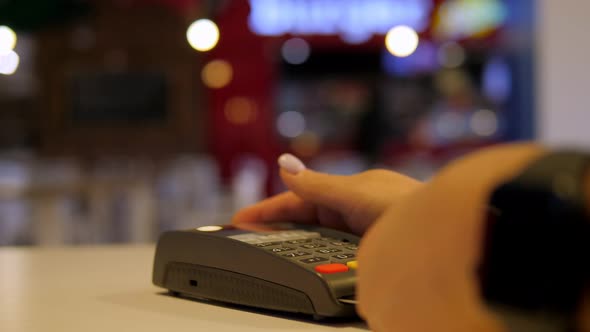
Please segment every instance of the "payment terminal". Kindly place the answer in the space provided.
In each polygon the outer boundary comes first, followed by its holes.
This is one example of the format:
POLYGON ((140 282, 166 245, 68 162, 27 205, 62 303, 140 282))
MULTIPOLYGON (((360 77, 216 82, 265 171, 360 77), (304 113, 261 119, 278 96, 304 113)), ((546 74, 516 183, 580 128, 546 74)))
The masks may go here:
POLYGON ((356 258, 359 236, 321 227, 289 224, 266 224, 246 227, 233 225, 219 226, 207 226, 187 230, 166 232, 161 235, 157 245, 153 270, 153 284, 170 290, 172 294, 183 296, 295 313, 311 314, 314 318, 333 317, 355 317, 354 301, 357 263, 356 258))

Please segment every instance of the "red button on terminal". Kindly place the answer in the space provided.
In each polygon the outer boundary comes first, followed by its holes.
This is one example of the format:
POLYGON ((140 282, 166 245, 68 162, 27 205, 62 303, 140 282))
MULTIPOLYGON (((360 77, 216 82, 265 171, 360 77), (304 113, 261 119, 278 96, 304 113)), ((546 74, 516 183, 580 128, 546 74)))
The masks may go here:
POLYGON ((346 265, 338 263, 333 263, 335 264, 327 264, 319 265, 315 267, 315 271, 316 271, 323 274, 327 274, 345 272, 349 270, 349 269, 346 265))

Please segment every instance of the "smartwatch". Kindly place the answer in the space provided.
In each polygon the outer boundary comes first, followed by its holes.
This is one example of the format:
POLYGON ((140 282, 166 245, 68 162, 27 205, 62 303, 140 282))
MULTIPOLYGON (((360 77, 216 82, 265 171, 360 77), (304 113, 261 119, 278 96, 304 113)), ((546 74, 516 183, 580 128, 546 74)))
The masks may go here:
POLYGON ((575 331, 575 317, 585 289, 590 284, 590 212, 585 204, 588 193, 584 189, 585 176, 590 176, 590 154, 576 151, 556 151, 547 154, 534 161, 518 175, 495 189, 490 196, 490 211, 486 227, 480 274, 482 295, 490 306, 504 319, 511 332, 547 331, 554 332, 575 331))

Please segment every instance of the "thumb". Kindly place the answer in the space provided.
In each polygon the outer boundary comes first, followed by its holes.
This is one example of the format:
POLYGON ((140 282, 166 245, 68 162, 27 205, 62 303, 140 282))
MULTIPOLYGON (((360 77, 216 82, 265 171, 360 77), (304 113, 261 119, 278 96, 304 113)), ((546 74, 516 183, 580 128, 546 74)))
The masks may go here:
POLYGON ((332 209, 342 211, 353 202, 357 200, 358 192, 352 184, 350 176, 333 175, 317 172, 307 169, 303 163, 296 157, 290 154, 284 154, 279 157, 278 162, 281 168, 280 175, 287 188, 299 197, 304 200, 318 205, 322 205, 332 209))

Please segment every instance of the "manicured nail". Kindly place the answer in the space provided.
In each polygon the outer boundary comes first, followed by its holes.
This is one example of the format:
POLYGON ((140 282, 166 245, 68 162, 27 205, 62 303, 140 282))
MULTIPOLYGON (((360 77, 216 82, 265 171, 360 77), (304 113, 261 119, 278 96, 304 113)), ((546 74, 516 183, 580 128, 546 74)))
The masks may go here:
POLYGON ((279 157, 278 162, 281 168, 292 174, 297 174, 302 171, 306 169, 306 167, 303 162, 296 157, 290 154, 284 154, 279 157))

